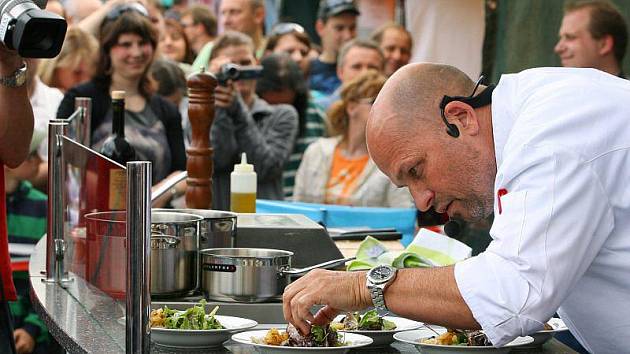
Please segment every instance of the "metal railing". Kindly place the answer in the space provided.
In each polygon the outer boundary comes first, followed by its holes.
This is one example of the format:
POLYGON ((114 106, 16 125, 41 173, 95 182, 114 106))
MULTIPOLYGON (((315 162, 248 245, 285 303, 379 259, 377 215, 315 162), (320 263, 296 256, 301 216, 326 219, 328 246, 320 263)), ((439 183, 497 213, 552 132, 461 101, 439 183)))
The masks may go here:
MULTIPOLYGON (((149 353, 150 343, 150 325, 149 321, 150 305, 150 263, 151 187, 151 163, 145 161, 127 162, 127 227, 127 240, 126 318, 126 353, 149 353)), ((75 103, 76 111, 67 119, 51 120, 49 124, 48 217, 46 260, 46 282, 64 287, 66 282, 71 281, 64 266, 67 247, 64 237, 64 215, 66 204, 66 193, 64 193, 64 185, 66 181, 66 165, 64 155, 64 142, 72 141, 73 148, 78 148, 93 152, 90 148, 91 98, 77 98, 75 103)), ((94 152, 98 158, 105 158, 94 152)))

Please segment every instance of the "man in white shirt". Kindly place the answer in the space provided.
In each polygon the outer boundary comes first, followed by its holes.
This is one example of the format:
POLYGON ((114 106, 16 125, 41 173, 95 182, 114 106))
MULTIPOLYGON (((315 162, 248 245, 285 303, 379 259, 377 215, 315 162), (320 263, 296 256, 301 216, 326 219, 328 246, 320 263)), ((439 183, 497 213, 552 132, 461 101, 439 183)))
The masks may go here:
POLYGON ((630 82, 593 69, 559 68, 541 68, 503 76, 494 90, 493 86, 477 88, 465 74, 450 66, 424 63, 404 66, 388 80, 373 106, 367 129, 368 148, 375 163, 396 185, 409 187, 418 208, 423 211, 432 206, 451 217, 472 221, 479 220, 494 212, 495 218, 490 232, 493 241, 485 252, 452 266, 426 269, 387 270, 382 266, 367 272, 347 272, 313 271, 285 289, 283 306, 285 318, 305 332, 309 331, 308 322, 322 323, 332 319, 340 310, 354 310, 374 305, 406 317, 456 328, 483 329, 494 346, 502 346, 517 336, 536 332, 557 311, 578 340, 591 353, 618 353, 628 349, 626 335, 630 327, 630 236, 630 192, 627 181, 630 170, 630 127, 627 122, 630 109, 630 82), (308 311, 314 303, 326 305, 315 317, 308 311))

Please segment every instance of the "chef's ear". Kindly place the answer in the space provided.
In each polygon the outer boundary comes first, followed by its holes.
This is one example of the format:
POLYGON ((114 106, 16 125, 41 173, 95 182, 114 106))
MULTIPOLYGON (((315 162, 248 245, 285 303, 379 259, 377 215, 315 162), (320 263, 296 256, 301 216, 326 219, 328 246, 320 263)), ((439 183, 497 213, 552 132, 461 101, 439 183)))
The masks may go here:
POLYGON ((479 127, 478 116, 472 106, 460 101, 450 101, 444 108, 444 115, 448 121, 448 122, 457 126, 461 134, 470 135, 475 135, 479 133, 479 127))

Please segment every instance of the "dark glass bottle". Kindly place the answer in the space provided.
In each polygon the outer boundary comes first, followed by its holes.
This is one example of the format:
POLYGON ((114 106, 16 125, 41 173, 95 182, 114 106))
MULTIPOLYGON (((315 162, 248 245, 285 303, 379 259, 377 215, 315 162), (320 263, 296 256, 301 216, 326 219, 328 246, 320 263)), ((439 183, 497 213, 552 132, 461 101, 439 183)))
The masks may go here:
POLYGON ((123 165, 136 159, 136 153, 133 147, 125 138, 124 126, 125 112, 125 91, 112 91, 112 135, 107 138, 103 144, 100 152, 107 157, 123 165))
MULTIPOLYGON (((136 160, 136 153, 134 148, 125 138, 124 126, 125 114, 125 91, 112 91, 112 135, 107 138, 100 149, 101 154, 118 163, 125 166, 127 162, 136 160)), ((121 210, 125 209, 126 201, 126 170, 120 168, 114 167, 110 163, 111 167, 103 178, 102 189, 103 195, 108 196, 106 201, 106 208, 110 210, 121 210)))

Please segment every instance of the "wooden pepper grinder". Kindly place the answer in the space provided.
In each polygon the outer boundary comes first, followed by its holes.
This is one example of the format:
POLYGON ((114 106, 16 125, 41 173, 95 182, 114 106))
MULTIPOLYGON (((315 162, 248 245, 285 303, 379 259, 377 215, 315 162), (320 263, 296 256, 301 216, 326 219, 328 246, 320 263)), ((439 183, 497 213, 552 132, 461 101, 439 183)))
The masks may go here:
POLYGON ((186 150, 187 156, 187 176, 186 202, 187 208, 206 209, 212 209, 212 203, 213 150, 210 139, 210 130, 215 116, 214 91, 217 85, 217 81, 213 76, 203 70, 190 76, 187 82, 189 97, 188 115, 192 129, 191 146, 186 150))

